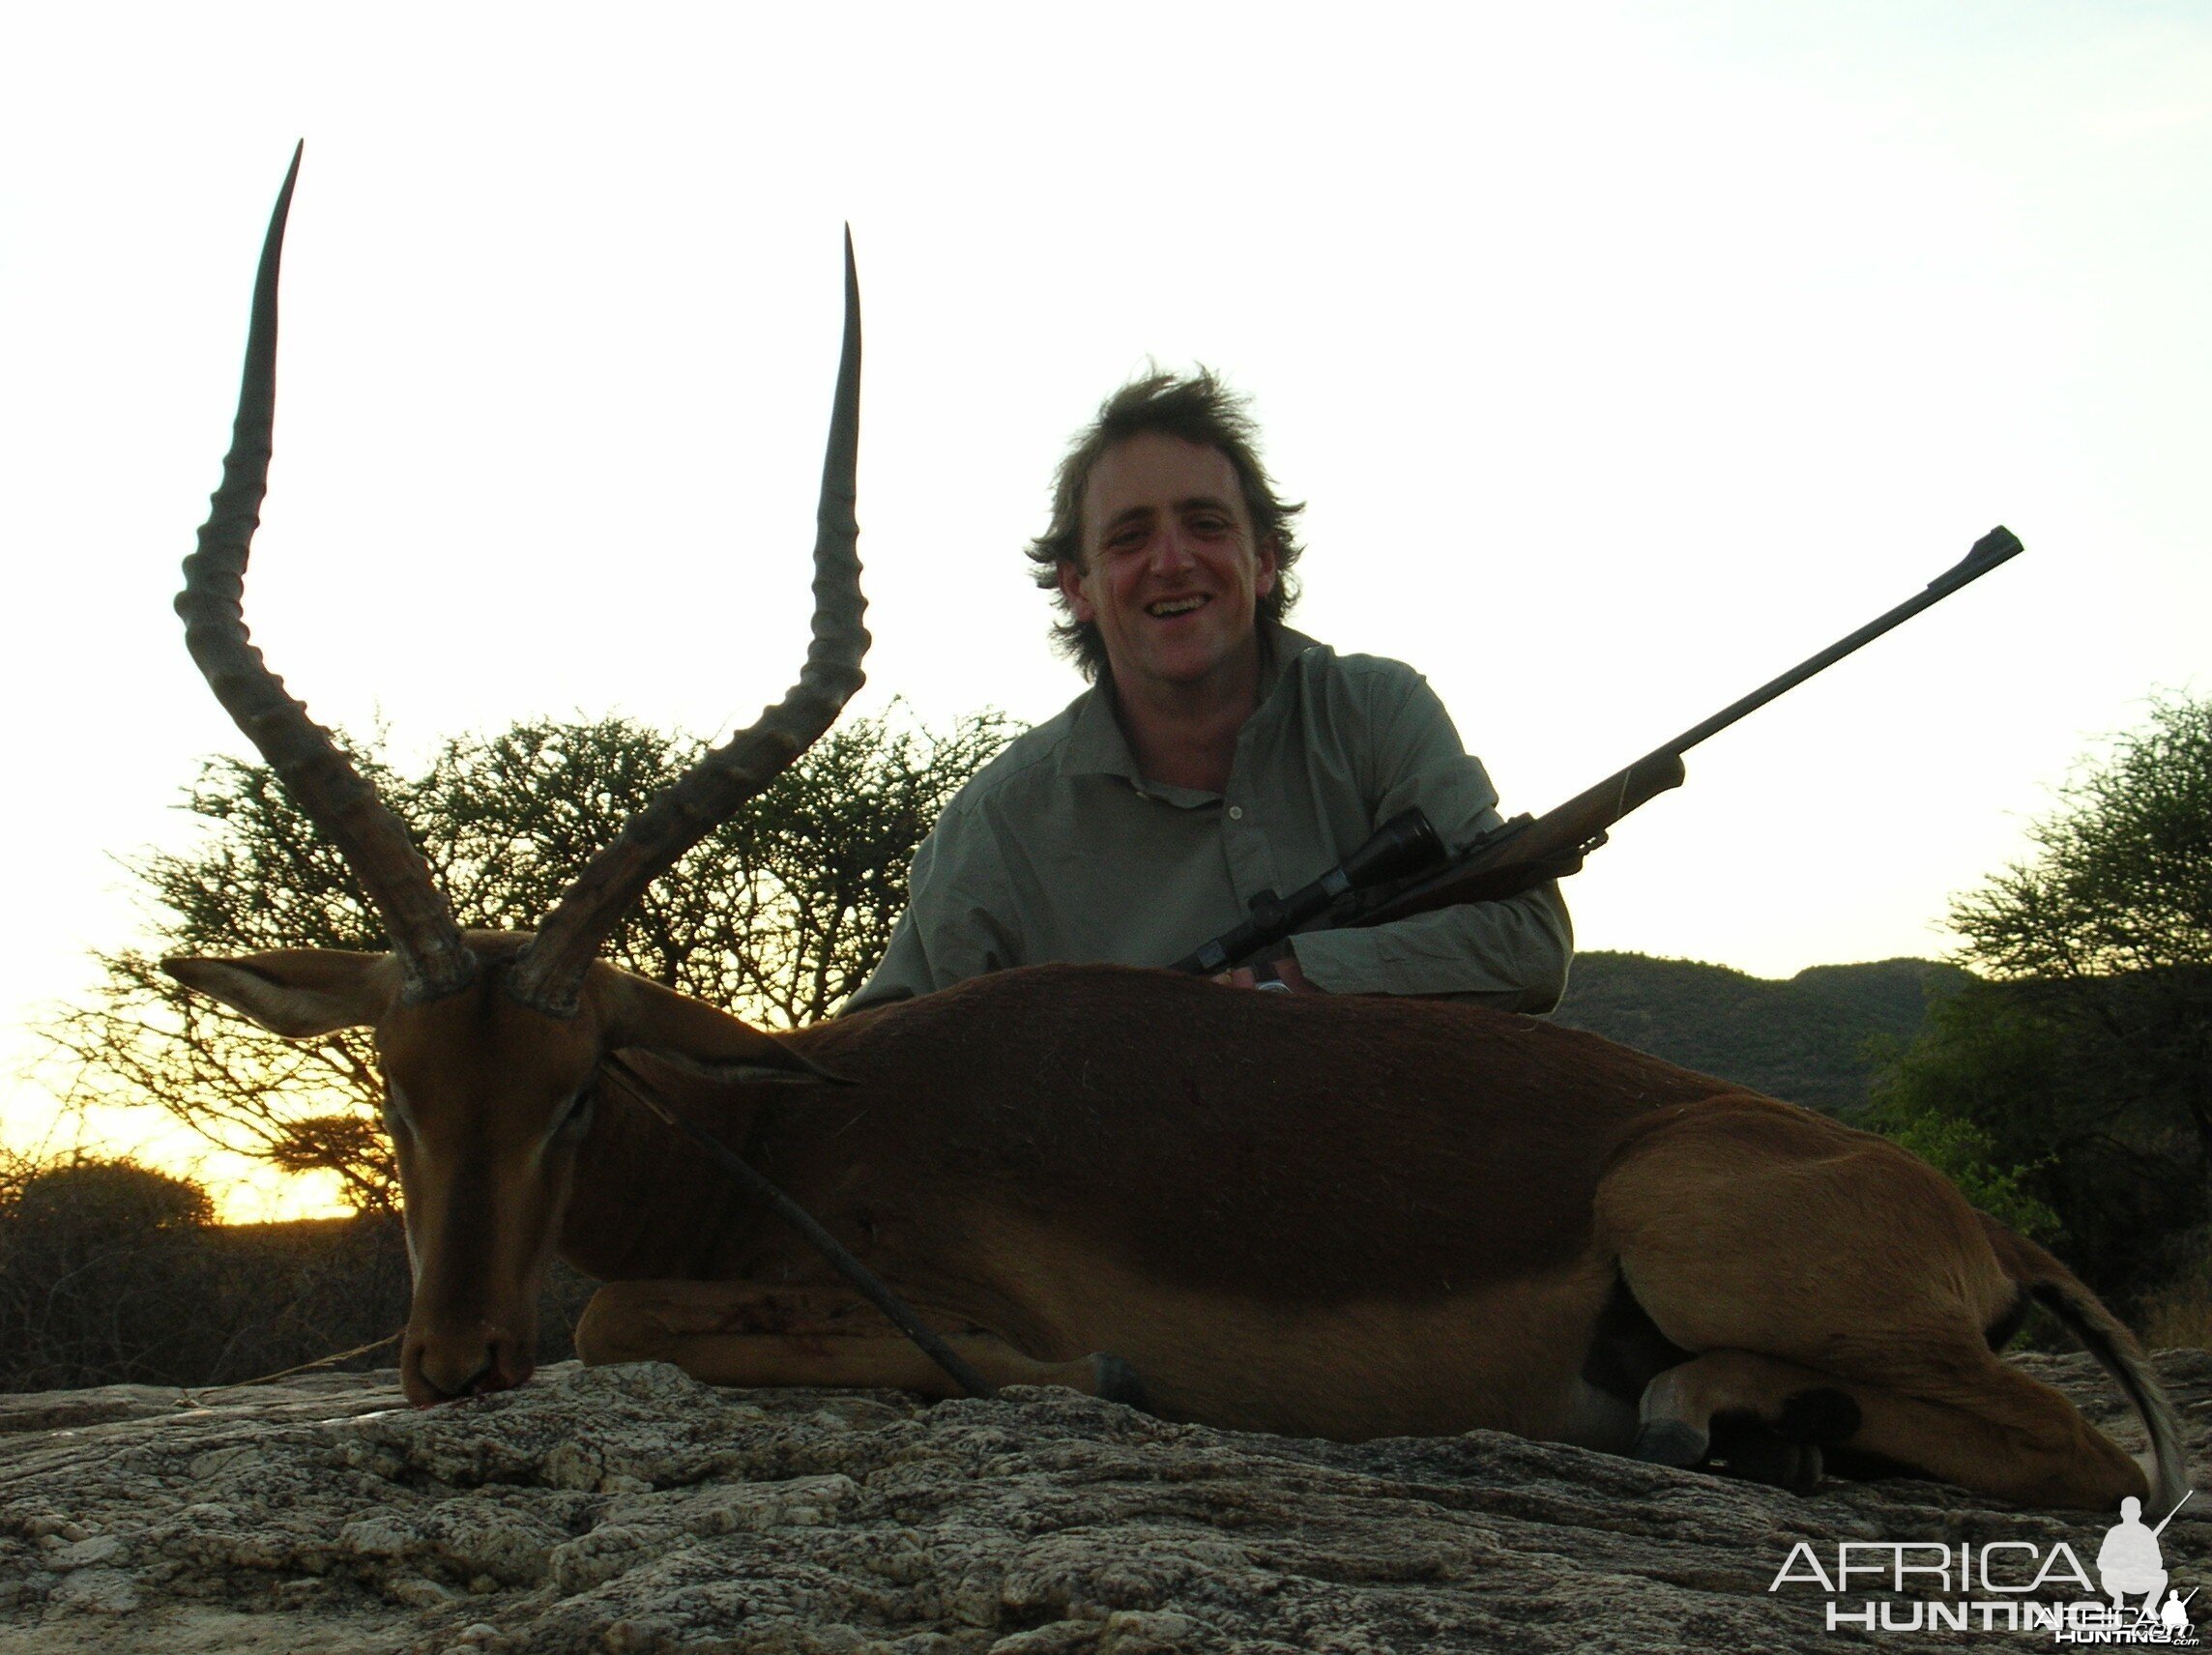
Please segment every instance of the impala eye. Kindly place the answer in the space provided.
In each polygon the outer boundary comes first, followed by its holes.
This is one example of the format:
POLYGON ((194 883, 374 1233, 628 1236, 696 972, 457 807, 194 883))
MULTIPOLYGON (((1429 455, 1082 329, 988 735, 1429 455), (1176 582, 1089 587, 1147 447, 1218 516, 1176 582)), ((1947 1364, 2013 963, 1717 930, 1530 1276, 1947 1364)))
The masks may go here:
POLYGON ((589 1129, 594 1117, 595 1092, 588 1087, 572 1099, 555 1130, 557 1135, 566 1140, 581 1138, 589 1129))
POLYGON ((399 1090, 387 1076, 381 1113, 387 1133, 396 1141, 403 1133, 412 1134, 413 1124, 399 1090))

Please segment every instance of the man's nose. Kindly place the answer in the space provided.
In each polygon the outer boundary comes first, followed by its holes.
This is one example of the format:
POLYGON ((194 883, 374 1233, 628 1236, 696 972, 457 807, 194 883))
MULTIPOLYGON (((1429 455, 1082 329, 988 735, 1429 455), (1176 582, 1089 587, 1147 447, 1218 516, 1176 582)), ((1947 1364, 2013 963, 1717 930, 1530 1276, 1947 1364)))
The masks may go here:
POLYGON ((1170 524, 1154 537, 1150 566, 1154 573, 1175 573, 1190 567, 1196 562, 1181 526, 1170 524))

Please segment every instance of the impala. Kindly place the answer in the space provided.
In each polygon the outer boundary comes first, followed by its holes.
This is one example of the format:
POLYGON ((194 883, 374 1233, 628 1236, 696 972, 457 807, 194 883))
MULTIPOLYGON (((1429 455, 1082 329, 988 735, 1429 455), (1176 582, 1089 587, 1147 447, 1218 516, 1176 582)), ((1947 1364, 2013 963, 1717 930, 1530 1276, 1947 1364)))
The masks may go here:
POLYGON ((240 601, 273 431, 277 268, 296 156, 262 252, 234 445, 179 601, 191 652, 216 694, 360 876, 389 930, 389 953, 295 952, 167 962, 174 975, 289 1037, 369 1027, 384 1073, 415 1279, 401 1381, 424 1405, 522 1383, 530 1375, 537 1288, 555 1251, 605 1283, 576 1331, 587 1361, 666 1359, 713 1383, 889 1385, 950 1395, 946 1376, 838 1284, 818 1256, 628 1094, 642 1086, 737 1149, 914 1303, 992 1383, 1059 1382, 1220 1427, 1350 1438, 1491 1428, 1807 1486, 1828 1463, 1904 1466, 2023 1502, 2110 1508, 2128 1494, 2172 1499, 2186 1481, 2171 1409, 2132 1337, 2058 1262, 1977 1212, 1937 1173, 1885 1141, 1571 1030, 1455 1003, 1258 995, 1163 972, 1061 965, 1015 971, 777 1036, 594 958, 626 905, 823 732, 859 683, 864 633, 853 514, 859 363, 858 303, 848 246, 845 340, 820 503, 812 651, 794 689, 640 814, 591 861, 535 935, 463 934, 401 827, 248 645, 240 601), (2031 1300, 2052 1310, 2117 1379, 2148 1430, 2150 1475, 2055 1392, 1994 1354, 2031 1300))

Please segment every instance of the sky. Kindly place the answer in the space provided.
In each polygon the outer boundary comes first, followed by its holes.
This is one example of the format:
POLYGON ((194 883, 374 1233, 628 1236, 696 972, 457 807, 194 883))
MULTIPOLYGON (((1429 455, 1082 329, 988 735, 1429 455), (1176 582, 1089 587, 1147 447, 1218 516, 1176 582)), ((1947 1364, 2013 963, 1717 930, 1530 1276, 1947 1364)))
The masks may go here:
MULTIPOLYGON (((257 641, 320 721, 387 728, 400 756, 530 714, 607 713, 720 734, 782 691, 802 654, 813 494, 837 343, 839 227, 854 228, 867 319, 860 508, 874 646, 862 711, 901 695, 929 723, 988 704, 1041 720, 1078 691, 1023 562, 1060 451, 1107 392, 1149 363, 1211 365, 1252 395, 1277 480, 1308 506, 1298 625, 1338 647, 1408 659, 1428 675, 1515 812, 1555 805, 1918 589, 2003 521, 2027 554, 1689 757, 1689 784, 1627 820, 1569 889, 1581 945, 1709 960, 1773 977, 1813 964, 1942 953, 1947 902, 2025 851, 2022 830, 2100 738, 2141 723, 2154 692, 2212 693, 2212 586, 2200 485, 2212 441, 2212 14, 2188 5, 1791 3, 1322 8, 1272 6, 250 6, 15 8, 0 27, 0 463, 9 506, 12 944, 0 966, 0 1068, 36 1060, 31 1023, 94 980, 88 953, 145 934, 120 857, 190 840, 176 802, 204 754, 247 751, 191 669, 169 603, 227 441, 254 257, 293 141, 307 145, 285 259, 276 459, 246 606, 257 641)), ((52 1110, 17 1082, 0 1118, 7 1143, 41 1140, 52 1110)))

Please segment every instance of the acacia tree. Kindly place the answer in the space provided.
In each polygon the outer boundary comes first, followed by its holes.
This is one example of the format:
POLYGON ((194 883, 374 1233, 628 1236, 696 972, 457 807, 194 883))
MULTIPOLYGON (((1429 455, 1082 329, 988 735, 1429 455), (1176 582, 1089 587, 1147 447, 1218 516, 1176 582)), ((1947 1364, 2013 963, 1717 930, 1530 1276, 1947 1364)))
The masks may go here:
POLYGON ((1970 1124, 1988 1165, 2013 1168, 2021 1187, 2053 1212, 2076 1263, 2099 1287, 2129 1296, 2176 1272, 2199 1247, 2212 1163, 2212 701, 2174 697, 2156 702, 2147 727, 2120 738, 2060 791, 2058 807, 2028 829, 2034 854, 1953 903, 1951 925, 1965 940, 1963 958, 1986 979, 1936 1010, 1930 1028, 1877 1090, 1877 1119, 1908 1136, 1944 1120, 1970 1124))
MULTIPOLYGON (((165 1109, 214 1143, 291 1171, 331 1170, 358 1208, 390 1208, 396 1177, 380 1122, 381 1088, 366 1036, 353 1030, 311 1040, 278 1042, 227 1007, 186 991, 159 968, 164 954, 234 955, 284 947, 383 948, 381 925, 351 870, 289 800, 265 765, 210 759, 184 800, 207 830, 189 851, 149 853, 126 863, 141 886, 153 946, 98 954, 105 977, 90 1003, 59 1014, 44 1031, 76 1063, 77 1096, 165 1109)), ((844 721, 658 882, 605 943, 604 955, 625 968, 770 1028, 792 1028, 832 1014, 873 969, 906 902, 909 861, 946 801, 1018 728, 995 711, 967 715, 943 734, 923 730, 896 711, 844 721)), ((706 743, 612 718, 590 723, 527 720, 500 734, 451 739, 417 775, 401 775, 371 743, 353 744, 357 764, 419 843, 463 928, 528 929, 551 910, 567 884, 643 804, 695 762, 706 743)))

